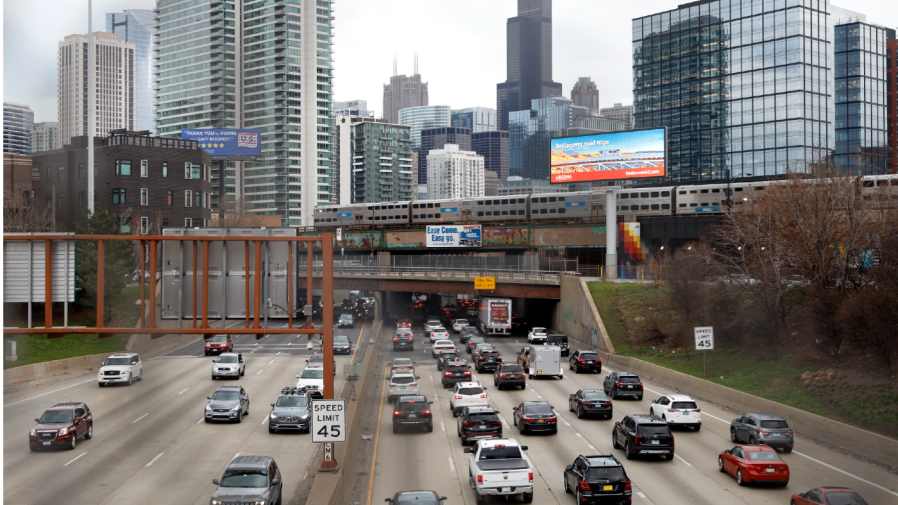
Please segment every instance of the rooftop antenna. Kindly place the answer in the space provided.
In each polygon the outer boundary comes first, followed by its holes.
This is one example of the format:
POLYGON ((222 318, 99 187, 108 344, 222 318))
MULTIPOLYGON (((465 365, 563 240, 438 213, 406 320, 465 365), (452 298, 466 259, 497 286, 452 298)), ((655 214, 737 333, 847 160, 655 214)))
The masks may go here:
POLYGON ((414 62, 414 75, 418 75, 418 53, 416 49, 415 53, 414 62))
POLYGON ((395 53, 394 52, 393 69, 393 76, 396 76, 397 74, 397 58, 395 53))

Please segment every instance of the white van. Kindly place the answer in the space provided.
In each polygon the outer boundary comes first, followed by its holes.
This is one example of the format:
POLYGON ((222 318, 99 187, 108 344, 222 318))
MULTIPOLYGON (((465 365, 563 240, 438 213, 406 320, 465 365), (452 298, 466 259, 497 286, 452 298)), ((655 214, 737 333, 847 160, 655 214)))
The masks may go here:
POLYGON ((561 363, 561 349, 556 346, 530 346, 528 356, 528 372, 529 378, 550 376, 563 379, 563 369, 561 363))

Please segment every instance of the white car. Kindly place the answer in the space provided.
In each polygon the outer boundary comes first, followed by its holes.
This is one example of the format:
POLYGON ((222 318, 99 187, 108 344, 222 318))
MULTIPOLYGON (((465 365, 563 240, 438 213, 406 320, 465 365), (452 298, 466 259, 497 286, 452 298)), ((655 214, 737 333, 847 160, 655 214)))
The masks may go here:
POLYGON ((388 401, 392 404, 394 397, 409 395, 419 395, 418 377, 410 373, 396 373, 391 376, 387 385, 388 401))
POLYGON ((98 372, 98 383, 100 388, 108 384, 123 383, 132 384, 134 380, 142 380, 142 363, 138 354, 124 353, 111 354, 100 368, 98 372))
POLYGON ((415 371, 414 362, 409 358, 395 358, 392 362, 390 374, 399 374, 403 373, 415 375, 415 371))
POLYGON ((296 388, 304 388, 310 392, 314 392, 319 394, 323 394, 324 386, 324 373, 323 368, 313 367, 306 367, 300 374, 296 376, 297 380, 296 388))
POLYGON ((245 375, 245 362, 241 353, 221 353, 217 359, 213 360, 212 375, 212 379, 223 378, 238 378, 245 375))
POLYGON ((532 344, 543 344, 547 342, 548 336, 547 338, 548 330, 543 327, 534 327, 528 334, 528 342, 532 344))
POLYGON ((454 343, 450 340, 438 340, 434 342, 432 350, 432 356, 437 359, 441 353, 447 351, 456 350, 454 343))
POLYGON ((455 319, 452 325, 452 328, 455 333, 459 333, 463 327, 470 325, 469 324, 467 320, 468 319, 455 319))
POLYGON ((430 340, 433 344, 436 340, 445 339, 449 339, 449 334, 445 328, 441 327, 438 327, 433 329, 430 333, 430 340))
POLYGON ((685 425, 693 427, 697 432, 701 427, 701 411, 694 400, 689 395, 663 395, 658 400, 653 400, 650 409, 650 414, 654 415, 663 419, 669 424, 685 425))
POLYGON ((424 326, 425 334, 429 334, 433 329, 438 327, 442 327, 442 324, 439 319, 435 318, 431 318, 427 320, 424 326))
POLYGON ((450 407, 456 418, 463 408, 469 406, 489 406, 489 397, 484 386, 477 380, 472 382, 460 382, 455 384, 450 395, 450 407))

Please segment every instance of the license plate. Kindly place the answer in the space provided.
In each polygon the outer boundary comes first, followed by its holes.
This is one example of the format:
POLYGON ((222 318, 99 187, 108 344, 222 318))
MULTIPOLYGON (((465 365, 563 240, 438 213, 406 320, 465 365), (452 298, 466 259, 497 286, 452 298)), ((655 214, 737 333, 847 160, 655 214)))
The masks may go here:
POLYGON ((407 387, 401 387, 398 389, 403 390, 407 390, 407 387))
POLYGON ((486 427, 486 425, 479 425, 480 430, 481 429, 485 429, 486 427))
POLYGON ((417 417, 416 414, 409 414, 409 416, 407 417, 411 418, 415 418, 417 417))
POLYGON ((611 485, 604 485, 603 487, 603 491, 611 491, 613 488, 613 486, 611 485))
POLYGON ((501 490, 502 493, 510 493, 511 491, 511 487, 502 487, 501 490))
POLYGON ((43 442, 44 447, 45 446, 47 446, 51 445, 51 442, 43 442))
POLYGON ((773 468, 768 468, 764 470, 768 473, 774 473, 775 471, 775 469, 773 468))
POLYGON ((536 421, 538 422, 536 423, 545 423, 545 420, 541 419, 536 421))
POLYGON ((780 433, 774 433, 771 435, 776 436, 780 436, 780 433))
POLYGON ((686 416, 690 415, 690 412, 683 412, 682 415, 686 416))
POLYGON ((537 374, 542 374, 542 372, 543 371, 539 370, 538 369, 537 374))
POLYGON ((584 363, 588 364, 592 364, 594 362, 592 361, 587 361, 584 363))
POLYGON ((659 445, 660 441, 656 440, 652 440, 651 443, 653 445, 659 445))
POLYGON ((630 385, 626 387, 629 389, 632 389, 633 387, 634 386, 630 385))

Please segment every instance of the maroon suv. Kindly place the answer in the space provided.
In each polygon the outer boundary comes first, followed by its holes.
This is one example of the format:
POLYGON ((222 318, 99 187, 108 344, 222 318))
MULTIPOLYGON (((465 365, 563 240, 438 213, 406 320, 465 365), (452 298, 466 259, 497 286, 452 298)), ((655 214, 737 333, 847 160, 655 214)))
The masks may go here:
POLYGON ((74 450, 79 438, 91 439, 93 435, 93 426, 92 413, 85 403, 75 402, 57 404, 47 409, 41 417, 34 420, 38 423, 30 432, 29 438, 30 450, 35 451, 42 448, 63 447, 74 450))

